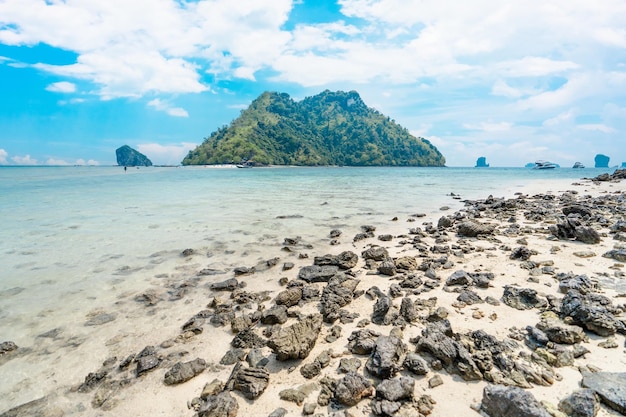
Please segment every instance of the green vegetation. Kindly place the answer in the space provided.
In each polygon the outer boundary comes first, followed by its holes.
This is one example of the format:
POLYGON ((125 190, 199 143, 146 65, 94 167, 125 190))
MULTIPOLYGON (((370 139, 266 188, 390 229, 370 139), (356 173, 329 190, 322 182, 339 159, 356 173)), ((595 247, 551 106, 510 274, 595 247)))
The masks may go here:
POLYGON ((253 161, 257 165, 308 165, 387 166, 444 166, 445 160, 437 148, 425 139, 412 136, 407 130, 373 109, 367 107, 356 91, 344 92, 332 92, 328 90, 295 103, 286 93, 264 92, 228 126, 221 127, 207 138, 182 161, 182 165, 218 164, 238 163, 243 160, 253 161))

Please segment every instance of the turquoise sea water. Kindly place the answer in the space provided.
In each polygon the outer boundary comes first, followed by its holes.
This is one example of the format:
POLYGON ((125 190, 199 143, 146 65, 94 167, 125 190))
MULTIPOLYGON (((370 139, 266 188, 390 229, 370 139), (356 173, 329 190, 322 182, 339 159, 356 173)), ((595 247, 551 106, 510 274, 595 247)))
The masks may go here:
MULTIPOLYGON (((563 168, 547 171, 518 168, 286 168, 232 169, 228 168, 194 167, 123 169, 119 167, 0 167, 0 174, 0 320, 0 341, 11 340, 22 346, 31 346, 41 340, 37 335, 61 327, 68 334, 86 340, 100 330, 83 327, 85 317, 96 309, 110 310, 124 294, 145 286, 156 276, 174 276, 183 249, 191 248, 206 254, 206 266, 222 268, 240 264, 251 264, 265 257, 268 249, 280 247, 284 238, 297 236, 314 245, 328 240, 329 230, 339 227, 349 239, 365 224, 385 227, 394 216, 402 220, 415 213, 424 213, 436 220, 444 205, 455 211, 463 206, 462 201, 451 197, 452 192, 463 199, 508 196, 536 183, 557 181, 565 187, 583 177, 592 177, 611 170, 591 169, 576 170, 563 168)), ((1 410, 35 398, 39 394, 24 388, 32 378, 47 378, 36 373, 42 370, 9 369, 10 363, 3 365, 9 377, 0 382, 0 398, 10 399, 1 410)), ((68 375, 66 379, 81 379, 83 374, 77 371, 77 375, 68 375)))

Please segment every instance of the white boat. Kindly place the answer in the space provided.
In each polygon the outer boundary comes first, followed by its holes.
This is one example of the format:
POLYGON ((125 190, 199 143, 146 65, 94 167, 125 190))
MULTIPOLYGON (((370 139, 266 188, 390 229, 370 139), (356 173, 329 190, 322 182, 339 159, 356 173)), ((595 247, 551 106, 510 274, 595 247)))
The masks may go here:
POLYGON ((539 160, 541 161, 536 161, 534 167, 533 165, 533 169, 552 169, 557 168, 557 164, 547 161, 543 161, 539 160))
POLYGON ((573 166, 573 168, 577 168, 575 169, 581 168, 585 168, 585 166, 580 162, 576 162, 573 166))

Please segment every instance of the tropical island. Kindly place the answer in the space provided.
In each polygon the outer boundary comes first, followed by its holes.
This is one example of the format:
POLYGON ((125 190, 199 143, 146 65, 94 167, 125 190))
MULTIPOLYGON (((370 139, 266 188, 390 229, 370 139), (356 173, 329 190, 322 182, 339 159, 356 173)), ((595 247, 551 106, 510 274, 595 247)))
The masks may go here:
POLYGON ((295 102, 287 93, 265 92, 253 101, 230 125, 221 127, 207 138, 182 161, 183 165, 228 164, 244 161, 254 166, 279 165, 319 166, 324 165, 355 166, 445 166, 445 159, 435 146, 425 139, 411 135, 407 130, 388 117, 367 106, 356 91, 347 92, 327 90, 317 95, 295 102))

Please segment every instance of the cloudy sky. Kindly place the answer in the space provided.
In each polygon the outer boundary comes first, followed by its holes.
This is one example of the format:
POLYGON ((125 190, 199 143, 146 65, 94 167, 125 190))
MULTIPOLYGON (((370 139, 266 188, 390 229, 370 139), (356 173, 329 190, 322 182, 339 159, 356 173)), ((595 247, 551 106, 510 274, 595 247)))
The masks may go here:
POLYGON ((326 90, 358 90, 366 104, 393 118, 417 136, 428 138, 446 156, 448 166, 471 166, 482 155, 494 166, 521 166, 536 159, 547 159, 567 166, 579 161, 592 166, 595 153, 610 155, 612 166, 626 160, 626 2, 622 0, 471 0, 23 0, 0 0, 0 164, 115 164, 115 149, 125 143, 143 152, 157 164, 178 164, 186 153, 217 128, 229 123, 263 91, 285 92, 297 100, 326 90))

